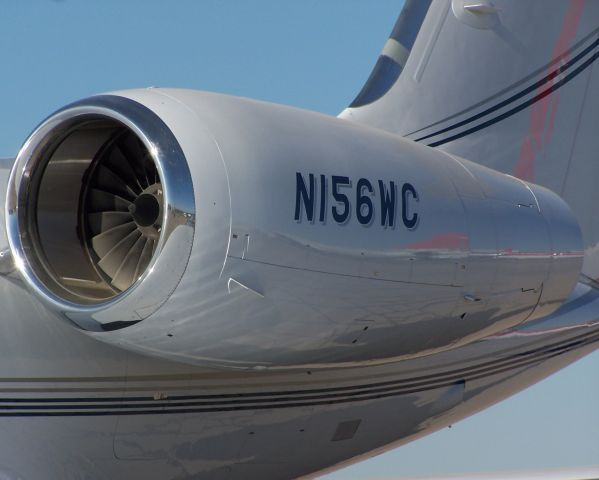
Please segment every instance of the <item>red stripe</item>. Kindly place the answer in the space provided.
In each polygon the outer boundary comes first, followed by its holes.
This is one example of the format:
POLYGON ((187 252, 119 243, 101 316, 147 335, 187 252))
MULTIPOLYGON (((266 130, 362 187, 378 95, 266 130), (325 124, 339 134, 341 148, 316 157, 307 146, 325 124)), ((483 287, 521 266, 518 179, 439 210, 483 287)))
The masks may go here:
MULTIPOLYGON (((523 139, 519 158, 514 168, 513 174, 523 180, 534 181, 536 159, 550 141, 553 134, 555 121, 559 103, 559 93, 555 91, 554 95, 548 95, 532 106, 530 111, 529 130, 523 139)), ((570 0, 570 5, 566 13, 561 31, 553 50, 551 58, 556 58, 567 52, 575 37, 584 7, 584 0, 570 0)), ((568 55, 562 59, 563 64, 568 61, 568 55)), ((559 81, 558 76, 553 81, 559 81)))

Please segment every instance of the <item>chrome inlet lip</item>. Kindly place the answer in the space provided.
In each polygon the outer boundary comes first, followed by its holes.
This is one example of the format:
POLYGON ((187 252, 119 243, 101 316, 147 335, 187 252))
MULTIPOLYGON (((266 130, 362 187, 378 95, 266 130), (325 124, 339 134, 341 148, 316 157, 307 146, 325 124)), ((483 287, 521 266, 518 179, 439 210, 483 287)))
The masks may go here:
POLYGON ((6 201, 6 230, 15 265, 27 284, 42 300, 80 328, 91 331, 114 330, 141 321, 156 311, 172 293, 178 284, 187 266, 192 247, 195 225, 195 199, 191 174, 183 151, 173 133, 157 114, 143 105, 130 99, 114 95, 100 95, 73 103, 54 113, 39 125, 29 137, 19 152, 10 175, 6 201), (140 139, 149 152, 161 178, 164 207, 162 211, 162 227, 155 252, 146 270, 128 289, 109 299, 96 302, 81 302, 61 296, 50 285, 55 282, 43 267, 43 252, 39 251, 31 228, 32 214, 32 195, 36 195, 37 186, 54 148, 75 129, 86 122, 103 119, 117 122, 129 129, 140 139))

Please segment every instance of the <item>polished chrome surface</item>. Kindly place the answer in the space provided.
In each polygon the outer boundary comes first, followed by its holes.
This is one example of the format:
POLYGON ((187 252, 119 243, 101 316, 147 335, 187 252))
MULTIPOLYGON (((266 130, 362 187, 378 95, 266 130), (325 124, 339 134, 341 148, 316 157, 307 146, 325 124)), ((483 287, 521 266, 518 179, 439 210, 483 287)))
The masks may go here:
POLYGON ((18 155, 9 180, 6 211, 7 234, 17 267, 27 283, 42 300, 82 328, 93 331, 118 328, 144 319, 159 307, 173 291, 185 270, 193 239, 195 204, 192 184, 186 159, 171 131, 153 112, 138 103, 121 97, 97 96, 71 104, 48 118, 28 138, 18 155), (107 139, 116 129, 126 129, 142 142, 156 167, 161 181, 161 196, 165 206, 159 210, 162 217, 153 256, 144 271, 121 293, 118 289, 110 291, 93 273, 94 263, 85 258, 85 250, 73 227, 79 223, 79 198, 84 187, 88 168, 107 139), (55 253, 62 239, 65 260, 57 261, 55 253), (74 279, 68 274, 71 267, 76 268, 74 279), (56 159, 55 164, 65 168, 47 168, 56 159), (97 284, 107 292, 98 294, 97 284), (38 217, 47 221, 47 225, 41 225, 38 217), (73 254, 70 264, 66 259, 73 254))

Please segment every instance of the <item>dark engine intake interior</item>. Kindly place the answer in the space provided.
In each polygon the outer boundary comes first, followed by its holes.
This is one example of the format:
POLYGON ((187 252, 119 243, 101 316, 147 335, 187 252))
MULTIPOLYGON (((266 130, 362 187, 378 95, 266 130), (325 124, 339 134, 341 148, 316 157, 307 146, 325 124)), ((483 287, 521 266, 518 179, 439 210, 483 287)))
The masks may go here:
POLYGON ((146 146, 132 130, 115 120, 97 117, 84 119, 49 141, 32 179, 26 211, 31 252, 27 256, 37 264, 35 269, 38 276, 59 297, 81 304, 93 304, 113 298, 132 286, 147 269, 154 254, 162 229, 164 206, 163 188, 156 165, 146 146))

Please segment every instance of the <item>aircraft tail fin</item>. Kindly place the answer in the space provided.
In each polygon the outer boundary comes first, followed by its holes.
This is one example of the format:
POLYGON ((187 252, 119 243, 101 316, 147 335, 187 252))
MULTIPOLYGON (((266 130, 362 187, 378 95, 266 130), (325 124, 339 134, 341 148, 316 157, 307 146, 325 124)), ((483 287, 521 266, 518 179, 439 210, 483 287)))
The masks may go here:
POLYGON ((599 157, 599 73, 596 66, 599 55, 599 2, 586 0, 531 0, 517 2, 509 0, 438 0, 430 4, 401 73, 384 93, 368 103, 353 104, 340 114, 342 118, 389 131, 549 188, 561 195, 575 212, 582 228, 585 244, 584 275, 599 280, 599 217, 590 206, 599 204, 599 157))
POLYGON ((423 22, 432 0, 406 0, 401 13, 388 39, 383 48, 367 81, 350 106, 350 108, 357 108, 370 104, 384 96, 393 86, 399 77, 409 57, 410 53, 423 22))

